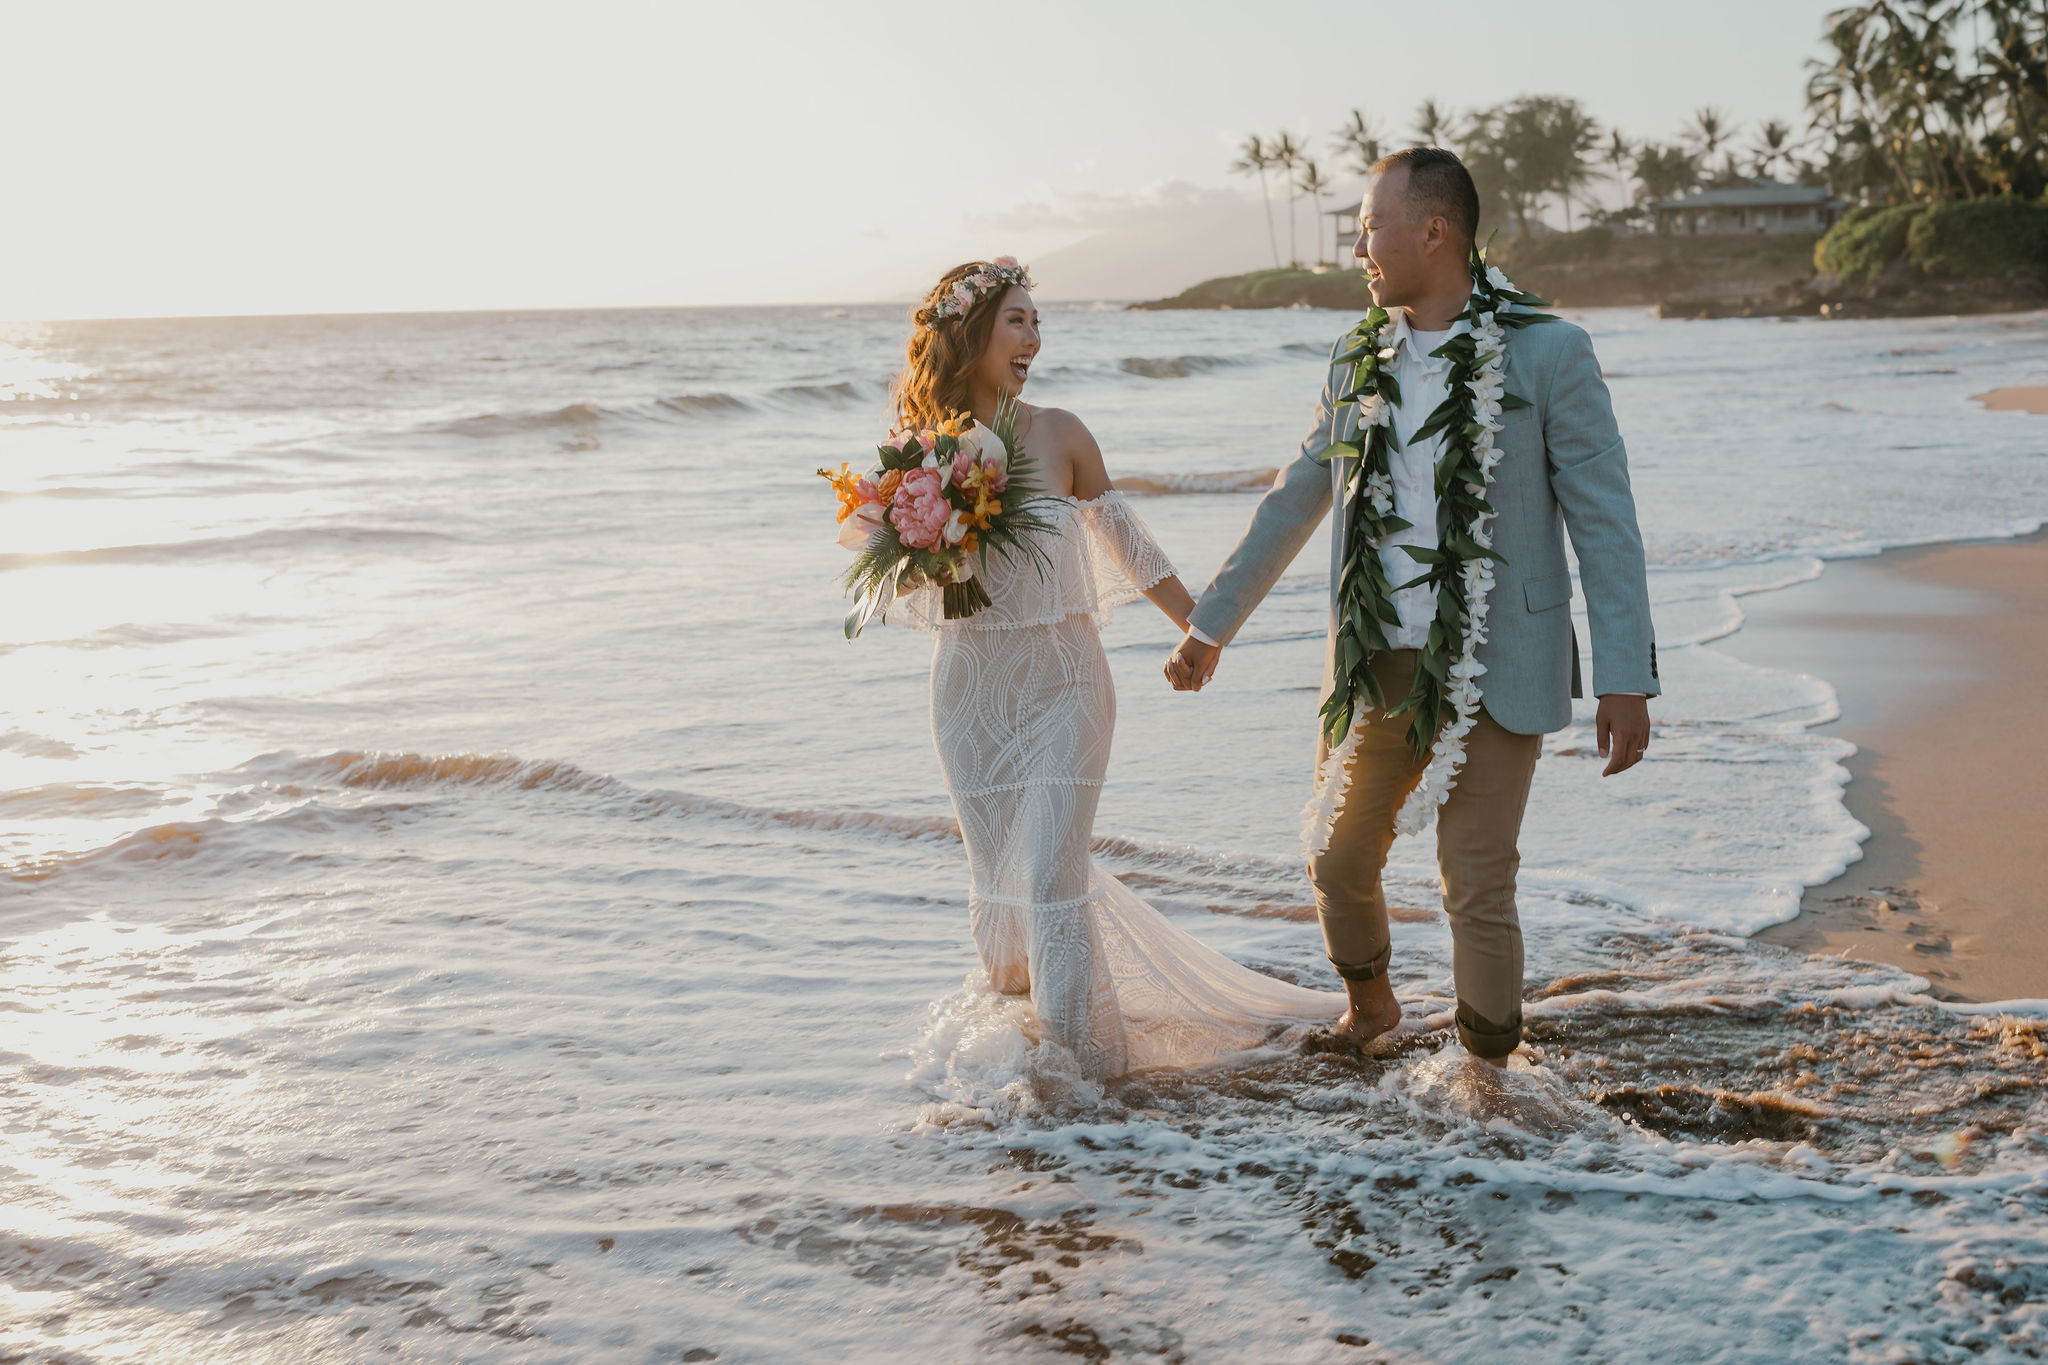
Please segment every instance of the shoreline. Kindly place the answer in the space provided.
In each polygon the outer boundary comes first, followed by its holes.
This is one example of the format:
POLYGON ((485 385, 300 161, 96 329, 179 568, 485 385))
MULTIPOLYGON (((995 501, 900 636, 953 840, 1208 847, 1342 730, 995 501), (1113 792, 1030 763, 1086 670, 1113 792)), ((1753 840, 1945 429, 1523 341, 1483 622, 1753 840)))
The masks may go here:
MULTIPOLYGON (((1834 320, 1966 316, 2036 311, 2048 304, 2048 293, 2038 286, 2006 278, 1896 278, 1850 284, 1813 273, 1811 239, 1790 235, 1782 239, 1719 237, 1681 238, 1641 236, 1614 238, 1611 247, 1575 251, 1568 238, 1548 239, 1540 245, 1506 243, 1497 261, 1518 283, 1558 308, 1650 307, 1662 318, 1692 320, 1744 317, 1811 318, 1834 320)), ((1129 302, 1126 311, 1263 309, 1310 307, 1362 313, 1373 302, 1362 274, 1346 265, 1260 269, 1201 281, 1172 296, 1129 302)))
POLYGON ((1887 962, 1926 978, 1937 997, 1978 1002, 2048 998, 2048 848, 2042 810, 2048 787, 2048 718, 2034 702, 2048 661, 2048 527, 2013 539, 1959 541, 1887 550, 1868 558, 1830 560, 1817 580, 1743 599, 1744 623, 1714 646, 1746 663, 1820 677, 1837 691, 1839 718, 1813 729, 1854 743, 1843 801, 1870 833, 1857 859, 1834 879, 1803 891, 1799 916, 1753 935, 1787 948, 1887 962))
POLYGON ((2018 386, 1993 389, 1972 396, 1972 401, 1991 411, 2016 412, 2037 415, 2048 415, 2048 386, 2018 386))

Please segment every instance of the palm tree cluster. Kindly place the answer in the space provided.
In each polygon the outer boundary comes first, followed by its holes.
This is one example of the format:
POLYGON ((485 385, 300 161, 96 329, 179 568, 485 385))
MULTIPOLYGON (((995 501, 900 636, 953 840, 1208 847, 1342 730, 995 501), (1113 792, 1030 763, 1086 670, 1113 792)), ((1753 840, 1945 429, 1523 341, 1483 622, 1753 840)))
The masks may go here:
MULTIPOLYGON (((1601 125, 1575 100, 1555 95, 1529 95, 1460 114, 1429 98, 1418 107, 1409 130, 1417 144, 1451 146, 1467 162, 1482 193, 1482 217, 1526 236, 1547 204, 1557 204, 1570 231, 1576 209, 1602 225, 1643 220, 1651 205, 1708 186, 1740 184, 1749 177, 1819 183, 1860 202, 1913 202, 2004 193, 2036 198, 2048 190, 2048 4, 2041 0, 1872 0, 1834 10, 1825 19, 1826 57, 1809 63, 1808 126, 1802 135, 1786 119, 1765 119, 1747 136, 1719 107, 1703 106, 1673 138, 1636 141, 1601 125), (1603 181, 1620 192, 1596 192, 1603 181)), ((1287 194, 1289 261, 1300 266, 1296 205, 1306 198, 1321 220, 1322 196, 1334 186, 1299 137, 1247 135, 1231 170, 1259 177, 1275 265, 1281 264, 1269 178, 1276 171, 1287 194)), ((1367 113, 1354 109, 1331 139, 1347 169, 1363 175, 1387 147, 1367 113)))
MULTIPOLYGON (((1811 175, 1787 122, 1774 119, 1761 124, 1752 143, 1738 151, 1735 140, 1740 130, 1712 105, 1696 111, 1692 122, 1669 142, 1632 142, 1619 129, 1605 129, 1577 100, 1541 94, 1459 114, 1431 98, 1420 104, 1408 129, 1415 144, 1451 146, 1468 163, 1481 190, 1483 219, 1510 224, 1516 235, 1527 235, 1546 204, 1556 204, 1569 231, 1580 213, 1604 224, 1642 218, 1652 202, 1679 196, 1703 185, 1739 182, 1744 176, 1811 175), (1596 191, 1602 180, 1619 185, 1625 207, 1614 208, 1596 191)), ((1305 200, 1322 219, 1322 196, 1334 187, 1330 178, 1307 151, 1306 141, 1284 131, 1271 137, 1246 134, 1230 169, 1258 179, 1267 208, 1269 240, 1276 268, 1281 262, 1271 191, 1275 172, 1286 193, 1288 260, 1299 268, 1298 205, 1305 200)), ((1330 143, 1348 170, 1364 176, 1390 145, 1364 110, 1353 109, 1330 143)))
MULTIPOLYGON (((1286 130, 1270 137, 1246 134, 1230 167, 1232 172, 1258 178, 1266 209, 1269 240, 1276 268, 1280 263, 1277 234, 1273 225, 1270 174, 1277 171, 1287 194, 1289 261, 1294 268, 1300 268, 1296 204, 1305 197, 1313 210, 1311 240, 1319 240, 1323 196, 1334 186, 1331 178, 1309 154, 1307 143, 1286 130)), ((1350 168, 1363 175, 1381 154, 1380 143, 1361 112, 1353 110, 1350 124, 1337 132, 1334 142, 1337 151, 1348 157, 1350 168)))
POLYGON ((2037 197, 2048 188, 2048 8, 2038 0, 1875 0, 1834 10, 1825 18, 1825 57, 1809 62, 1808 108, 1823 154, 1822 171, 1836 191, 1868 201, 1899 202, 1969 198, 2000 193, 2037 197))
MULTIPOLYGON (((1514 221, 1519 235, 1527 235, 1532 212, 1546 197, 1555 196, 1562 207, 1568 230, 1571 224, 1573 201, 1594 179, 1593 161, 1600 146, 1601 127, 1575 100, 1557 96, 1525 96, 1466 115, 1458 127, 1457 148, 1486 197, 1514 221)), ((1426 103, 1418 117, 1436 112, 1432 103, 1426 103)))

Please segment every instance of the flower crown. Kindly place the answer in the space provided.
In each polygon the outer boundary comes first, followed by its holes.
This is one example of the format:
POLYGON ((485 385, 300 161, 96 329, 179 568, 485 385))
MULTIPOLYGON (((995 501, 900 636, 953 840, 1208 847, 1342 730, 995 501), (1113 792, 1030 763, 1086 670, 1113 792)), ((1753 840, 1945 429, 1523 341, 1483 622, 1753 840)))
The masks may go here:
POLYGON ((928 329, 935 330, 941 321, 964 316, 976 303, 992 291, 1016 285, 1028 290, 1035 287, 1027 268, 1010 256, 1001 256, 978 268, 953 284, 931 307, 931 320, 926 324, 928 329))

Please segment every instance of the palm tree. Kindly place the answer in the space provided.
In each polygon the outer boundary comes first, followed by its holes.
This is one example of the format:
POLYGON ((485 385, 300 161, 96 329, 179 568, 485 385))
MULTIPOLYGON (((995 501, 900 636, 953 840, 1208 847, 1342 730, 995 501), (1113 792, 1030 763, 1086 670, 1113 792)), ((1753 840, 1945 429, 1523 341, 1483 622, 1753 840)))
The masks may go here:
MULTIPOLYGON (((1304 145, 1293 138, 1292 134, 1283 130, 1268 146, 1268 154, 1273 163, 1291 175, 1300 167, 1305 149, 1304 145)), ((1297 270, 1300 266, 1297 247, 1295 201, 1295 192, 1299 187, 1290 178, 1287 182, 1289 189, 1288 211, 1290 234, 1290 265, 1297 270)))
POLYGON ((1528 236, 1532 212, 1548 194, 1561 196, 1569 229, 1573 194, 1592 176, 1588 158, 1597 146, 1598 125, 1576 100, 1552 96, 1525 96, 1471 115, 1462 137, 1462 149, 1476 180, 1513 215, 1520 235, 1528 236))
POLYGON ((1572 201, 1574 193, 1593 177, 1589 158, 1598 145, 1598 124, 1577 102, 1569 99, 1553 98, 1544 102, 1543 121, 1548 147, 1549 187, 1559 194, 1565 214, 1567 232, 1572 230, 1572 201))
POLYGON ((1426 98, 1418 108, 1413 126, 1413 131, 1421 145, 1432 146, 1442 145, 1446 136, 1454 125, 1454 119, 1449 110, 1440 107, 1433 98, 1426 98))
POLYGON ((1453 133, 1457 151, 1472 176, 1480 198, 1481 223, 1497 223, 1512 216, 1519 233, 1526 234, 1526 200, 1518 191, 1515 169, 1508 150, 1505 128, 1505 106, 1473 110, 1463 115, 1453 133))
POLYGON ((1781 120, 1769 119, 1759 126, 1758 135, 1750 149, 1753 173, 1760 178, 1769 178, 1774 168, 1782 163, 1789 164, 1792 158, 1790 126, 1781 120))
POLYGON ((1608 142, 1601 150, 1601 158, 1612 170, 1614 177, 1621 186, 1623 205, 1627 205, 1630 196, 1628 191, 1629 173, 1633 163, 1635 150, 1620 130, 1616 128, 1611 130, 1608 142))
POLYGON ((1667 146, 1646 142, 1637 150, 1633 164, 1634 176, 1638 183, 1641 202, 1650 204, 1679 197, 1698 183, 1700 167, 1696 155, 1679 145, 1667 146))
POLYGON ((1233 173, 1256 175, 1260 184, 1274 265, 1277 270, 1279 266, 1277 238, 1271 213, 1271 204, 1267 173, 1274 163, 1262 138, 1256 134, 1248 134, 1240 147, 1238 159, 1232 163, 1230 168, 1233 173))
POLYGON ((1333 143, 1334 149, 1351 157, 1350 168, 1360 175, 1367 175, 1382 154, 1382 143, 1361 111, 1354 108, 1350 113, 1350 122, 1334 134, 1333 143))
POLYGON ((1846 9, 1832 13, 1824 38, 1832 53, 1831 60, 1810 60, 1806 99, 1814 127, 1830 140, 1827 152, 1831 185, 1866 193, 1877 189, 1877 179, 1859 171, 1854 187, 1843 184, 1837 177, 1848 167, 1869 167, 1874 161, 1882 164, 1904 198, 1913 197, 1913 185, 1899 148, 1877 115, 1879 102, 1872 72, 1868 16, 1861 10, 1846 9))
POLYGON ((1827 58, 1810 62, 1807 100, 1812 126, 1821 137, 1832 184, 1859 178, 1856 191, 1907 200, 1973 195, 1996 186, 2032 195, 2048 180, 2048 153, 2039 134, 2042 110, 2048 109, 2048 14, 2038 0, 1872 0, 1835 9, 1826 19, 1827 58), (1966 15, 1977 47, 1967 72, 1952 37, 1966 15), (1866 174, 1881 165, 1889 177, 1866 174))
POLYGON ((1315 211, 1316 235, 1318 264, 1322 264, 1321 241, 1320 234, 1323 216, 1320 200, 1321 193, 1331 187, 1331 182, 1323 176, 1313 159, 1304 158, 1300 172, 1295 182, 1297 188, 1304 194, 1309 196, 1315 211))
POLYGON ((2028 198, 2039 196, 2048 185, 2048 142, 2041 134, 2048 121, 2048 17, 2033 0, 1980 0, 1974 15, 1990 27, 1989 39, 1980 42, 1975 61, 1983 78, 1981 122, 1985 125, 1985 172, 2003 191, 2028 198))
POLYGON ((1734 130, 1727 124, 1725 113, 1710 105, 1696 110, 1693 123, 1686 131, 1686 136, 1698 149, 1702 165, 1710 164, 1719 150, 1727 143, 1734 130))

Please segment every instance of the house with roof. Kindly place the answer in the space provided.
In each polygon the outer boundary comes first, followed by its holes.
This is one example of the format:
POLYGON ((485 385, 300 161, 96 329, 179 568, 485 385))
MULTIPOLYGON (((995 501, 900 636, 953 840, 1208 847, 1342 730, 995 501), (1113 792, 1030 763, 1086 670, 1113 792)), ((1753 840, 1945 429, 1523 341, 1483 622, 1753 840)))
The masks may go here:
POLYGON ((1751 178, 1737 184, 1707 189, 1676 199, 1657 202, 1652 205, 1656 229, 1660 235, 1706 235, 1786 232, 1823 233, 1849 207, 1848 202, 1834 197, 1826 188, 1751 178))

